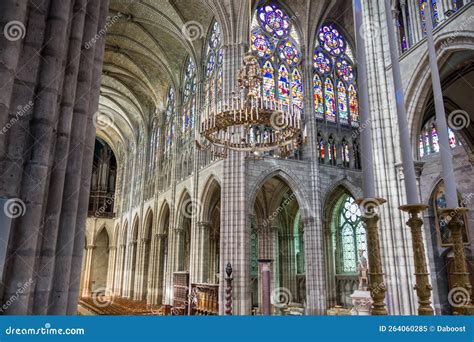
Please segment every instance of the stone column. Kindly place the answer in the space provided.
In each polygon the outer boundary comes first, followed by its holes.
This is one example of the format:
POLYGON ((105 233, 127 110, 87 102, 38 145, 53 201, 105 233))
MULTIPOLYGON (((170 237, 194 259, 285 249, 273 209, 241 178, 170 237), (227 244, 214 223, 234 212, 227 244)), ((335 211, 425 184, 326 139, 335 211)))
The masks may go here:
POLYGON ((120 244, 119 247, 117 257, 118 259, 116 263, 117 265, 117 269, 115 277, 114 286, 114 295, 121 296, 123 296, 123 287, 124 269, 125 255, 125 251, 126 247, 125 244, 120 244))
MULTIPOLYGON (((74 114, 72 124, 71 141, 66 172, 66 180, 63 195, 63 203, 59 225, 59 232, 57 242, 62 248, 57 252, 54 273, 54 279, 48 314, 65 314, 67 310, 71 285, 70 280, 74 249, 83 249, 84 239, 78 238, 76 243, 76 228, 84 230, 76 226, 78 213, 79 197, 81 185, 81 172, 83 164, 83 147, 85 143, 87 123, 87 118, 94 113, 89 113, 89 105, 93 74, 93 65, 95 53, 95 48, 87 49, 83 47, 79 69, 76 101, 74 105, 74 114)), ((84 41, 90 41, 98 31, 99 7, 100 1, 91 1, 87 7, 87 20, 84 30, 84 41)), ((79 255, 82 257, 82 250, 79 255)))
MULTIPOLYGON (((0 78, 2 81, 2 90, 0 93, 0 127, 5 127, 10 118, 8 109, 16 107, 10 107, 10 103, 14 86, 14 81, 16 76, 16 72, 23 46, 23 39, 17 39, 18 35, 13 35, 13 39, 5 39, 5 35, 1 34, 1 43, 3 48, 0 52, 0 78)), ((4 28, 7 23, 18 21, 25 24, 27 17, 27 1, 2 1, 0 4, 0 27, 4 28)), ((8 165, 5 154, 6 150, 7 134, 0 134, 0 169, 2 176, 6 170, 8 165)), ((3 177, 0 181, 0 196, 7 195, 5 182, 8 177, 3 177)))
POLYGON ((137 275, 137 241, 131 241, 128 246, 129 252, 126 267, 126 272, 127 276, 125 279, 126 283, 125 288, 125 297, 133 300, 134 292, 134 287, 135 279, 137 275))
POLYGON ((96 247, 92 245, 88 245, 86 248, 86 255, 84 273, 84 289, 83 287, 82 297, 90 297, 92 292, 91 284, 92 270, 92 263, 93 251, 96 247))
POLYGON ((35 314, 47 314, 47 310, 50 292, 53 282, 55 253, 58 247, 56 243, 62 204, 62 196, 64 188, 67 163, 69 150, 71 125, 73 114, 73 108, 77 85, 77 79, 80 60, 81 46, 84 28, 86 11, 86 0, 76 0, 73 7, 73 11, 74 15, 69 34, 69 41, 67 63, 66 71, 64 77, 62 98, 59 111, 60 111, 55 149, 54 162, 56 166, 52 169, 48 194, 42 245, 43 255, 41 256, 35 295, 35 314))
POLYGON ((152 287, 153 295, 153 299, 152 304, 163 304, 164 284, 165 270, 164 249, 166 245, 167 241, 167 234, 160 233, 155 236, 157 241, 156 248, 157 252, 156 255, 156 268, 154 269, 153 284, 153 289, 152 287))
POLYGON ((197 260, 198 264, 198 273, 196 277, 197 282, 204 283, 209 282, 210 276, 210 247, 210 236, 211 224, 208 222, 198 222, 198 248, 199 252, 197 260))
MULTIPOLYGON (((27 87, 26 92, 13 94, 13 103, 21 99, 20 105, 27 105, 23 102, 35 95, 29 103, 34 105, 32 116, 28 115, 29 123, 22 125, 18 122, 11 126, 8 143, 9 155, 18 158, 15 168, 2 173, 2 178, 7 179, 11 186, 17 186, 17 190, 26 206, 25 213, 14 222, 11 253, 8 263, 9 274, 5 279, 5 297, 11 297, 17 292, 18 284, 36 281, 37 257, 41 252, 41 237, 44 208, 50 173, 53 166, 53 158, 51 154, 56 138, 56 129, 59 113, 57 104, 61 91, 63 65, 66 55, 64 47, 71 13, 70 2, 56 1, 49 2, 44 2, 30 9, 27 33, 24 43, 25 60, 20 61, 23 70, 27 70, 26 65, 36 69, 37 73, 20 72, 17 77, 24 78, 18 82, 27 87), (9 178, 9 172, 16 173, 15 177, 9 178), (22 139, 28 136, 27 140, 22 139)), ((8 314, 23 314, 32 313, 34 309, 34 286, 29 286, 7 309, 8 314)))
POLYGON ((106 293, 112 295, 114 294, 114 281, 115 273, 117 272, 116 265, 116 256, 117 248, 114 246, 110 246, 109 249, 109 253, 108 270, 106 288, 106 293))
POLYGON ((77 300, 79 290, 77 284, 80 277, 80 260, 82 259, 83 247, 83 241, 80 237, 85 234, 85 225, 87 217, 92 169, 92 165, 94 156, 95 138, 95 114, 98 110, 102 70, 103 60, 105 49, 105 35, 98 33, 106 27, 107 16, 109 5, 109 0, 100 0, 100 6, 98 16, 97 34, 100 38, 95 42, 94 63, 88 108, 86 119, 86 133, 83 145, 83 159, 81 171, 80 192, 78 202, 75 237, 70 266, 71 269, 69 283, 69 294, 67 308, 67 314, 77 314, 77 300))
POLYGON ((137 246, 136 256, 135 271, 135 279, 132 285, 133 293, 133 300, 141 300, 144 292, 143 286, 144 280, 145 258, 146 239, 138 239, 137 246))

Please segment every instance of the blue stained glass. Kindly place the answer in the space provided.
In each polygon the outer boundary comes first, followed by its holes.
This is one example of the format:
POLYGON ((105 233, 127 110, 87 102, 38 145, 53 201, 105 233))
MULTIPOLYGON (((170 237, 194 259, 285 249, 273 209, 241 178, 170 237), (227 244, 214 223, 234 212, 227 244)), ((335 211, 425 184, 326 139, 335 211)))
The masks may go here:
POLYGON ((261 31, 263 30, 257 29, 259 30, 254 30, 252 33, 252 50, 255 51, 260 58, 269 59, 273 53, 274 51, 275 46, 274 45, 266 35, 261 31))
POLYGON ((318 74, 315 73, 313 79, 313 88, 314 106, 316 117, 321 119, 324 118, 324 105, 323 92, 321 80, 318 74))
POLYGON ((289 76, 287 67, 285 65, 281 64, 278 69, 279 78, 278 81, 278 95, 280 100, 286 103, 289 103, 289 76))
POLYGON ((274 4, 270 4, 268 5, 260 6, 257 11, 258 11, 258 17, 260 24, 269 34, 277 36, 279 38, 283 38, 289 35, 290 23, 288 15, 279 8, 274 4))
POLYGON ((298 65, 301 59, 301 57, 300 53, 296 47, 296 46, 291 40, 287 39, 283 41, 278 45, 278 49, 280 60, 285 61, 288 65, 293 66, 294 66, 298 65))
POLYGON ((303 91, 302 78, 300 73, 298 69, 296 68, 295 68, 292 73, 292 92, 293 104, 301 108, 303 107, 303 91))
POLYGON ((347 103, 347 94, 346 89, 343 82, 339 81, 337 85, 338 97, 338 105, 339 119, 340 123, 344 124, 348 124, 349 120, 348 108, 347 103))
POLYGON ((347 82, 352 83, 354 80, 353 66, 345 59, 340 59, 340 60, 336 62, 337 70, 337 75, 342 78, 347 82))
POLYGON ((336 107, 334 90, 334 86, 332 81, 330 78, 326 78, 325 83, 324 99, 325 103, 325 108, 326 118, 327 120, 332 122, 336 122, 336 107))
POLYGON ((315 51, 313 58, 313 65, 314 67, 320 74, 325 76, 331 72, 333 65, 331 60, 327 54, 322 51, 315 51))
POLYGON ((328 24, 329 25, 323 25, 320 30, 319 37, 320 45, 328 52, 333 56, 337 57, 343 54, 345 50, 345 42, 341 33, 332 25, 328 24))

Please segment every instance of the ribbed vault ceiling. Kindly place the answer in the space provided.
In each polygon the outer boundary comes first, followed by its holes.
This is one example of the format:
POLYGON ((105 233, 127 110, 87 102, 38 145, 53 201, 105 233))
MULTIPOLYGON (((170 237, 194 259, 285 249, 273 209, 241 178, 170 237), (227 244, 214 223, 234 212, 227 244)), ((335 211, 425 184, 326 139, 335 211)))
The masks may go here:
POLYGON ((206 35, 213 19, 212 12, 204 0, 111 0, 110 5, 103 70, 103 74, 99 109, 102 123, 97 126, 98 135, 107 141, 115 151, 128 141, 135 142, 140 132, 151 124, 154 115, 163 111, 167 91, 170 85, 178 86, 182 69, 188 57, 199 59, 206 35), (189 40, 183 32, 185 24, 192 21, 201 26, 203 30, 201 39, 189 40))

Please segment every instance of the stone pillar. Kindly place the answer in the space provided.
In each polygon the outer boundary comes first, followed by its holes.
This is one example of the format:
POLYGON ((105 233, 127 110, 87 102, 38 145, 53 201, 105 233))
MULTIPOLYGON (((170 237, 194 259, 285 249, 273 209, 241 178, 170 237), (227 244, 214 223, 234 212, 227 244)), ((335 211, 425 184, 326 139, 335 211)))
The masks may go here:
POLYGON ((50 291, 53 285, 54 265, 55 252, 58 247, 56 243, 61 212, 62 204, 62 197, 65 181, 65 176, 69 151, 71 123, 73 116, 73 106, 76 93, 78 72, 80 60, 81 46, 83 36, 86 12, 86 0, 76 0, 73 7, 74 16, 71 25, 69 36, 67 64, 66 71, 64 77, 62 96, 61 100, 59 120, 57 128, 57 134, 54 158, 54 162, 56 166, 52 169, 47 200, 42 246, 43 253, 41 257, 35 294, 35 314, 41 315, 47 314, 47 308, 49 304, 44 304, 49 301, 50 291))
POLYGON ((126 264, 127 248, 125 243, 124 243, 120 245, 121 252, 119 255, 119 263, 120 269, 118 275, 119 275, 118 280, 118 295, 122 297, 126 296, 125 295, 125 289, 126 269, 126 264))
POLYGON ((126 267, 126 272, 127 276, 125 279, 126 283, 125 288, 125 297, 128 298, 133 299, 134 293, 134 287, 135 279, 137 275, 137 241, 131 241, 128 246, 129 252, 126 267))
POLYGON ((151 254, 151 248, 149 239, 145 238, 142 238, 138 247, 139 255, 137 264, 140 265, 136 268, 139 270, 138 275, 137 284, 135 292, 136 292, 135 299, 138 300, 142 300, 146 299, 147 289, 148 291, 149 275, 149 271, 151 268, 149 265, 151 262, 150 254, 147 258, 147 252, 151 254))
POLYGON ((98 110, 101 82, 102 68, 105 50, 105 35, 98 32, 105 28, 109 6, 109 0, 100 0, 100 4, 98 16, 98 22, 96 34, 99 34, 99 39, 95 42, 94 63, 88 108, 86 119, 86 132, 82 151, 83 155, 83 159, 81 171, 80 192, 78 202, 75 237, 70 266, 71 268, 69 283, 69 294, 67 308, 67 314, 77 314, 77 304, 79 289, 77 285, 81 270, 80 265, 80 260, 82 260, 83 246, 83 241, 80 237, 85 234, 85 226, 87 218, 93 160, 94 156, 95 138, 95 114, 98 110))
POLYGON ((154 295, 154 300, 153 304, 162 304, 163 302, 164 287, 165 271, 165 255, 164 250, 166 246, 167 240, 168 235, 162 233, 157 235, 157 252, 158 250, 156 261, 156 266, 154 278, 154 285, 153 289, 154 295))
MULTIPOLYGON (((0 78, 2 81, 2 90, 0 93, 0 127, 4 128, 11 117, 8 110, 15 107, 10 107, 11 98, 14 87, 14 81, 17 76, 16 72, 23 46, 23 39, 16 39, 17 36, 13 36, 15 39, 7 39, 3 33, 1 36, 1 43, 3 48, 0 52, 0 78)), ((4 28, 7 23, 18 21, 22 23, 26 23, 27 13, 27 1, 0 1, 0 27, 4 28)), ((5 158, 7 138, 7 134, 0 134, 0 169, 2 176, 7 168, 8 163, 5 158)), ((7 177, 0 178, 0 196, 5 196, 8 194, 6 181, 7 177)))
POLYGON ((117 248, 114 246, 110 246, 109 249, 109 255, 108 270, 106 288, 106 293, 109 294, 113 295, 114 293, 114 278, 117 271, 116 266, 116 256, 117 248))
POLYGON ((88 245, 86 248, 86 254, 84 272, 84 286, 82 294, 82 297, 90 297, 92 292, 91 284, 92 270, 92 263, 93 251, 96 247, 92 245, 88 245))
POLYGON ((211 224, 208 222, 198 222, 198 247, 199 252, 198 257, 198 273, 196 277, 197 281, 201 283, 205 283, 209 282, 211 274, 210 273, 210 255, 211 250, 210 241, 211 237, 210 236, 211 224))
MULTIPOLYGON (((18 106, 34 105, 32 115, 28 114, 29 124, 17 122, 10 127, 8 136, 10 141, 4 146, 9 149, 8 155, 17 161, 15 171, 6 159, 1 162, 8 170, 2 170, 2 178, 11 184, 6 187, 17 187, 13 191, 20 195, 26 207, 23 214, 14 223, 11 252, 8 262, 8 274, 5 280, 5 297, 9 298, 15 294, 19 284, 35 282, 38 256, 41 252, 41 235, 47 188, 49 183, 49 174, 53 166, 53 158, 51 154, 56 138, 56 127, 59 115, 57 100, 61 93, 61 87, 63 66, 66 56, 64 46, 66 42, 70 15, 70 2, 55 0, 29 8, 28 27, 21 26, 26 36, 23 47, 24 58, 20 59, 23 72, 18 73, 18 81, 25 89, 14 88, 10 105, 14 104, 18 106), (24 65, 28 65, 37 72, 26 72, 24 65), (16 175, 10 179, 11 171, 16 175), (35 92, 30 91, 34 88, 35 92)), ((5 311, 10 314, 25 314, 32 313, 34 309, 34 286, 29 286, 5 311)), ((12 45, 14 54, 16 49, 12 45)), ((8 81, 8 70, 6 75, 8 81)), ((21 6, 20 11, 25 7, 21 6)))

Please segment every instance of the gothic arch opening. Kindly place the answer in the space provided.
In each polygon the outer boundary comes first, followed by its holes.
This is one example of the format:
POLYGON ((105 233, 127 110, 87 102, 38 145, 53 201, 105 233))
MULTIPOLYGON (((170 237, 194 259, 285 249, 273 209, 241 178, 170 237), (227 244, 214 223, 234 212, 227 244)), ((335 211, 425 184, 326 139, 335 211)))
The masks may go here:
POLYGON ((286 314, 303 313, 306 302, 306 271, 304 233, 304 229, 301 217, 300 205, 293 189, 280 176, 274 176, 265 181, 257 192, 251 216, 251 258, 252 306, 255 314, 260 312, 262 291, 261 284, 261 268, 258 259, 271 259, 271 290, 272 312, 276 314, 286 314))
POLYGON ((136 277, 137 261, 137 246, 139 226, 139 221, 138 217, 136 217, 133 225, 131 239, 128 246, 129 252, 129 266, 127 267, 128 273, 128 289, 126 297, 130 298, 134 298, 134 293, 136 277))
POLYGON ((105 226, 101 228, 101 229, 95 240, 95 246, 92 257, 91 280, 90 284, 92 293, 105 293, 107 285, 107 279, 109 260, 109 236, 105 226))
POLYGON ((143 271, 143 279, 141 295, 142 299, 146 299, 148 294, 149 288, 149 278, 151 250, 151 246, 153 223, 153 211, 149 210, 148 215, 147 214, 144 228, 145 232, 143 236, 144 250, 143 271))
POLYGON ((326 277, 327 297, 327 304, 329 308, 340 306, 347 308, 352 306, 352 301, 350 297, 359 286, 358 272, 360 264, 365 262, 367 257, 367 250, 366 233, 361 218, 361 213, 359 207, 355 202, 353 195, 343 186, 338 186, 328 197, 324 207, 325 219, 325 233, 326 277))
POLYGON ((208 185, 203 198, 203 208, 202 221, 198 224, 201 229, 200 234, 202 252, 202 275, 201 280, 206 283, 213 284, 219 284, 220 262, 220 237, 221 215, 221 185, 213 178, 208 185))

